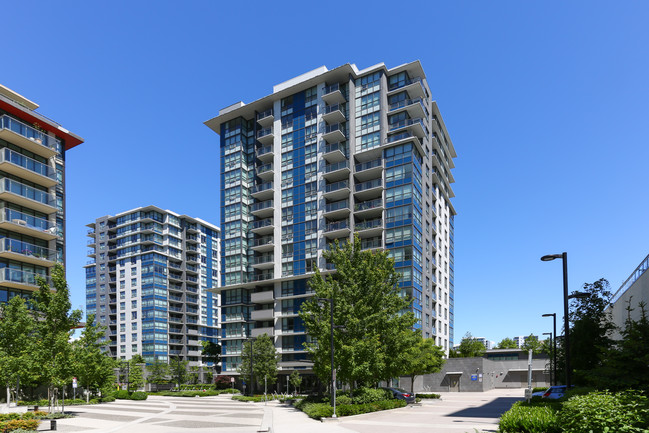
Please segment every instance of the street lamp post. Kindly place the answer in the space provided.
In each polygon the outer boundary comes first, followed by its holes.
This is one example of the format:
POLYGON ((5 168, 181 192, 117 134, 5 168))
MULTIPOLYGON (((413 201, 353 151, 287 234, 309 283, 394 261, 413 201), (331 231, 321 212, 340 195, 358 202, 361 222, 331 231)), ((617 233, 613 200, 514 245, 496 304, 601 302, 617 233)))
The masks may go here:
POLYGON ((570 349, 569 338, 569 322, 568 287, 567 264, 567 252, 560 254, 546 255, 540 258, 543 261, 551 261, 559 258, 562 259, 563 265, 563 280, 564 314, 564 336, 565 358, 565 378, 567 389, 570 389, 571 385, 570 349))
MULTIPOLYGON (((550 345, 552 346, 554 340, 553 335, 554 334, 550 332, 548 333, 543 333, 543 335, 547 335, 550 336, 550 345)), ((551 372, 551 386, 553 383, 553 379, 556 375, 555 373, 554 366, 551 372)), ((553 352, 554 354, 554 350, 553 348, 553 352)), ((553 363, 554 365, 554 362, 553 363)))
POLYGON ((557 334, 556 333, 556 313, 549 313, 547 314, 543 314, 542 317, 553 317, 553 335, 552 339, 553 349, 553 385, 557 386, 557 357, 556 338, 557 334))
POLYGON ((250 397, 254 396, 254 390, 253 369, 253 343, 256 338, 249 338, 248 340, 250 343, 250 397))
POLYGON ((326 302, 330 302, 330 341, 331 363, 331 402, 333 409, 333 418, 337 418, 336 411, 336 376, 334 366, 334 303, 333 298, 318 298, 318 301, 326 302))

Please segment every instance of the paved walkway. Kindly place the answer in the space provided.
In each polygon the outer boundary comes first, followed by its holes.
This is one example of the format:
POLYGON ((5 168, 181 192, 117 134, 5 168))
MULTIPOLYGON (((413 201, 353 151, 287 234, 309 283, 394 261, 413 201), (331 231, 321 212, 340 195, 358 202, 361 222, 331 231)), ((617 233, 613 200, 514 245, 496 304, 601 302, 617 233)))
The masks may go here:
MULTIPOLYGON (((71 406, 65 411, 76 414, 76 418, 60 419, 57 423, 58 431, 63 432, 121 433, 125 432, 148 433, 191 433, 214 432, 249 433, 263 431, 275 433, 390 433, 403 430, 413 433, 472 433, 476 431, 495 432, 499 416, 510 407, 514 401, 522 399, 524 390, 495 390, 483 393, 442 393, 442 400, 425 400, 421 405, 410 405, 403 408, 348 417, 326 422, 315 421, 291 407, 274 402, 266 404, 232 401, 229 395, 195 398, 180 398, 151 396, 145 401, 134 401, 118 400, 112 403, 84 406, 71 406)), ((44 421, 38 431, 49 431, 49 421, 44 421)))

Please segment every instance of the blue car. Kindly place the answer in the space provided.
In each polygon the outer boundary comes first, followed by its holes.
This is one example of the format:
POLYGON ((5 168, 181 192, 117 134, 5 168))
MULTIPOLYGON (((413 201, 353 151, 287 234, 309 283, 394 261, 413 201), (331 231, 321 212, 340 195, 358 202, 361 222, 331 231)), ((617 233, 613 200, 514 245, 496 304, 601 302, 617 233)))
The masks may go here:
POLYGON ((543 398, 552 399, 558 399, 564 397, 566 392, 566 385, 559 385, 557 386, 552 386, 545 391, 537 392, 533 393, 532 396, 539 396, 543 398))
POLYGON ((390 391, 395 399, 405 400, 407 404, 415 403, 415 399, 416 400, 414 395, 400 388, 388 387, 384 387, 386 388, 381 388, 390 391))

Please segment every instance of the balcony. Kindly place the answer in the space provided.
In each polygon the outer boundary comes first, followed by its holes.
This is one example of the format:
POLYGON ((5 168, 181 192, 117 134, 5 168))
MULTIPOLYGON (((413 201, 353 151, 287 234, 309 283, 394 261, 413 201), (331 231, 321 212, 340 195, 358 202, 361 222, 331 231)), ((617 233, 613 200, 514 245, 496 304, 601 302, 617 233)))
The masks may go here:
POLYGON ((383 222, 382 218, 377 218, 375 219, 365 220, 355 223, 354 229, 360 238, 364 238, 375 237, 381 235, 383 231, 383 222))
POLYGON ((329 239, 338 238, 344 236, 349 236, 351 231, 349 225, 349 220, 342 220, 338 221, 327 223, 324 228, 324 236, 329 239))
POLYGON ((348 159, 348 151, 346 142, 335 142, 337 143, 327 144, 324 149, 323 157, 327 162, 332 163, 343 161, 348 159))
POLYGON ((325 204, 325 208, 324 217, 331 219, 340 219, 349 215, 351 211, 350 209, 349 200, 345 198, 345 200, 338 201, 331 203, 325 204))
POLYGON ((54 186, 58 183, 57 179, 56 170, 48 165, 6 148, 4 148, 0 155, 0 170, 43 186, 49 187, 54 186))
POLYGON ((382 179, 375 179, 373 180, 356 184, 354 190, 354 194, 358 199, 365 200, 372 198, 382 197, 383 187, 383 183, 382 179))
POLYGON ((54 265, 57 260, 57 255, 56 251, 40 246, 35 245, 14 239, 4 238, 0 240, 0 258, 13 259, 19 261, 47 267, 54 265))
POLYGON ((409 117, 414 118, 428 118, 428 114, 429 115, 425 100, 422 98, 418 98, 414 99, 407 99, 393 103, 389 105, 388 112, 390 115, 405 111, 408 113, 409 117))
POLYGON ((62 147, 60 140, 50 136, 22 122, 5 115, 0 116, 0 138, 10 142, 45 158, 50 158, 56 155, 62 147))
POLYGON ((257 148, 256 152, 256 156, 260 161, 264 162, 268 162, 273 160, 274 154, 274 146, 270 145, 269 146, 265 146, 257 148))
POLYGON ((342 104, 335 104, 333 105, 329 105, 325 106, 322 115, 322 119, 326 122, 330 124, 335 123, 342 122, 346 120, 346 115, 344 110, 342 104))
POLYGON ((373 249, 382 249, 383 245, 382 239, 381 235, 373 238, 367 238, 361 239, 361 248, 362 250, 373 249))
POLYGON ((34 188, 8 178, 0 178, 0 199, 2 199, 25 207, 49 214, 56 212, 56 199, 54 195, 34 188))
POLYGON ((265 281, 274 279, 274 272, 272 271, 268 271, 268 270, 263 272, 257 273, 255 273, 250 280, 252 282, 265 281))
POLYGON ((57 239, 58 231, 55 223, 52 223, 45 219, 26 214, 6 207, 3 212, 0 212, 0 228, 14 232, 32 236, 40 239, 49 240, 57 239))
POLYGON ((322 99, 328 104, 334 104, 343 102, 346 100, 345 96, 342 91, 339 83, 335 83, 325 87, 323 92, 322 99))
POLYGON ((384 209, 383 198, 378 198, 376 199, 358 202, 354 205, 354 211, 355 215, 364 217, 364 218, 381 215, 384 209))
POLYGON ((7 287, 33 291, 39 288, 37 280, 38 277, 45 279, 46 283, 51 286, 51 279, 46 276, 9 268, 2 268, 0 271, 0 283, 3 287, 7 287))
POLYGON ((265 145, 268 145, 272 143, 274 138, 273 129, 272 127, 268 127, 270 128, 265 128, 258 131, 257 134, 257 140, 261 143, 265 145))
POLYGON ((270 303, 274 301, 274 291, 272 290, 267 290, 267 291, 252 293, 251 296, 250 301, 253 303, 261 304, 270 303))
POLYGON ((383 161, 381 157, 377 159, 357 164, 355 166, 355 172, 354 174, 356 178, 361 181, 365 181, 376 178, 381 176, 383 171, 383 161))
POLYGON ((263 127, 267 127, 271 126, 274 121, 274 115, 273 110, 271 107, 270 109, 257 113, 256 118, 258 124, 263 127))
POLYGON ((264 219, 252 222, 250 226, 250 230, 254 233, 260 235, 273 233, 274 229, 274 218, 266 218, 264 219))
POLYGON ((251 337, 255 338, 265 334, 272 337, 274 334, 274 328, 272 327, 266 327, 262 328, 255 328, 251 330, 251 337))
POLYGON ((274 209, 274 200, 267 200, 262 202, 254 203, 251 208, 251 214, 259 218, 269 217, 273 215, 274 209))
POLYGON ((274 251, 274 236, 266 236, 254 240, 250 248, 255 251, 259 252, 274 251))
POLYGON ((400 81, 396 83, 389 85, 388 90, 388 96, 396 93, 399 91, 407 91, 409 96, 414 99, 427 97, 426 92, 424 88, 423 80, 419 77, 416 77, 400 81))
POLYGON ((349 182, 347 179, 342 181, 336 182, 325 185, 325 190, 323 193, 323 197, 329 200, 336 200, 345 198, 349 196, 350 192, 349 182))
POLYGON ((339 142, 345 140, 346 136, 346 127, 341 123, 335 123, 337 124, 325 125, 322 131, 324 141, 325 139, 328 143, 332 143, 339 142))
POLYGON ((419 150, 420 154, 424 155, 425 153, 422 147, 421 142, 422 140, 411 131, 406 130, 397 134, 390 135, 386 138, 385 143, 391 146, 395 146, 410 142, 414 143, 416 148, 419 150))
POLYGON ((256 168, 256 175, 263 180, 268 181, 273 179, 274 175, 274 168, 273 163, 267 163, 256 168))
POLYGON ((331 164, 326 164, 322 176, 328 181, 336 181, 349 178, 350 170, 349 165, 349 161, 346 160, 331 164))
POLYGON ((428 136, 428 128, 426 127, 422 118, 409 118, 401 121, 389 124, 389 133, 397 132, 402 130, 406 130, 421 139, 428 136))
POLYGON ((274 253, 267 253, 259 256, 254 257, 252 263, 252 267, 256 269, 269 269, 274 267, 274 253))
POLYGON ((258 200, 264 200, 273 198, 274 191, 273 186, 274 186, 273 182, 265 182, 267 183, 258 184, 253 187, 251 191, 251 196, 258 200))
POLYGON ((273 320, 274 318, 274 312, 272 308, 269 309, 257 310, 251 312, 251 319, 257 321, 266 321, 273 320))

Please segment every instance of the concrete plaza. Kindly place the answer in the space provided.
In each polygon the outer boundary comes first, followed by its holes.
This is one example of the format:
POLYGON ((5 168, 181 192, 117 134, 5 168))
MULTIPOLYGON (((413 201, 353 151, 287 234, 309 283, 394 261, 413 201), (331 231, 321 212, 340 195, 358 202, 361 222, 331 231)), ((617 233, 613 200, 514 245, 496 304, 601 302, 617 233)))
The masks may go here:
MULTIPOLYGON (((230 400, 230 396, 223 395, 215 397, 181 398, 151 396, 147 401, 128 401, 124 400, 98 405, 68 407, 66 411, 75 414, 75 418, 62 419, 57 422, 58 432, 90 432, 97 433, 128 432, 147 433, 222 432, 243 433, 265 431, 276 433, 352 433, 386 433, 406 429, 410 433, 435 433, 492 432, 496 431, 499 416, 510 407, 513 402, 522 399, 524 390, 518 389, 494 390, 482 393, 443 393, 441 400, 424 400, 421 404, 398 409, 354 416, 323 422, 312 420, 301 412, 276 402, 262 403, 244 403, 230 400)), ((50 423, 46 421, 41 424, 39 431, 48 431, 50 423)))

